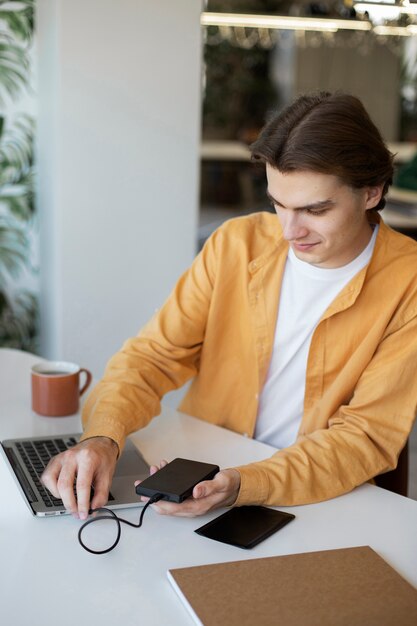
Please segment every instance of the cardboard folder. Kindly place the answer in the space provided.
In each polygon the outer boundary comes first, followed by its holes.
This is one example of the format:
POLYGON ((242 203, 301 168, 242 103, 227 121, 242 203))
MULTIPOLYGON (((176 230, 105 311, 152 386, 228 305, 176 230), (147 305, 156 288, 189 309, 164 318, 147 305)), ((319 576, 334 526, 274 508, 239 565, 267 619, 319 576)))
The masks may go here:
POLYGON ((175 569, 168 571, 168 578, 196 622, 205 626, 397 626, 417 626, 417 591, 375 552, 369 546, 350 548, 247 560, 175 569))

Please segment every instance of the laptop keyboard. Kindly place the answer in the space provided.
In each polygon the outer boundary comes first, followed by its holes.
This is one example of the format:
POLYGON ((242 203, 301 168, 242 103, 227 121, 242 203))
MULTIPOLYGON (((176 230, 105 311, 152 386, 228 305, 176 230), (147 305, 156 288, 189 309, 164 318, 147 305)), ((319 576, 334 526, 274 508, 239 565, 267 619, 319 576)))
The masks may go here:
MULTIPOLYGON (((53 496, 43 485, 40 480, 41 475, 52 457, 74 446, 77 442, 75 438, 69 438, 65 439, 59 438, 51 439, 17 442, 16 446, 23 461, 46 507, 50 508, 63 506, 62 500, 53 496)), ((109 501, 114 500, 113 496, 109 493, 109 501)), ((92 488, 91 498, 94 493, 92 488)))

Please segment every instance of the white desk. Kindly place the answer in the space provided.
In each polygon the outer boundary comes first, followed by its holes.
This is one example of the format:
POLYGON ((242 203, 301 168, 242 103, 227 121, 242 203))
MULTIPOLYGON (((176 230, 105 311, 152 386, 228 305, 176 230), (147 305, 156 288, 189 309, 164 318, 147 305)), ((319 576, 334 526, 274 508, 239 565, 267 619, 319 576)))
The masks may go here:
MULTIPOLYGON (((121 625, 187 626, 193 623, 165 576, 168 568, 369 544, 412 584, 417 585, 417 502, 366 484, 348 495, 320 504, 290 508, 297 519, 251 551, 245 551, 200 537, 192 531, 221 512, 216 511, 204 517, 191 519, 164 517, 147 510, 142 529, 123 527, 121 541, 113 552, 100 556, 90 555, 77 544, 77 533, 80 523, 70 517, 33 518, 25 505, 4 462, 0 458, 0 482, 2 501, 0 512, 0 618, 3 625, 22 626, 33 624, 72 626, 92 623, 107 626, 121 625)), ((215 462, 224 467, 263 458, 273 450, 269 447, 165 408, 163 414, 133 438, 150 461, 181 456, 215 462)), ((0 438, 32 434, 61 433, 79 430, 79 416, 68 418, 41 418, 30 411, 29 368, 39 358, 0 350, 0 438), (5 367, 5 355, 10 365, 5 367)), ((132 521, 138 521, 139 508, 118 512, 132 521)))

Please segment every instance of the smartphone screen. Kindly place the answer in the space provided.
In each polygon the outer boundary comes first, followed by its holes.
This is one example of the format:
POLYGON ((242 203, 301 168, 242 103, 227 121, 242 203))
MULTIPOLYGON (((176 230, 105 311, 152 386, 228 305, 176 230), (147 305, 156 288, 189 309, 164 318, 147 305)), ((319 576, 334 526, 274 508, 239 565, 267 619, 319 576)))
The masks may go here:
POLYGON ((261 506, 244 506, 233 508, 201 527, 195 530, 196 533, 211 539, 243 548, 248 549, 252 548, 287 524, 295 518, 296 515, 261 506))

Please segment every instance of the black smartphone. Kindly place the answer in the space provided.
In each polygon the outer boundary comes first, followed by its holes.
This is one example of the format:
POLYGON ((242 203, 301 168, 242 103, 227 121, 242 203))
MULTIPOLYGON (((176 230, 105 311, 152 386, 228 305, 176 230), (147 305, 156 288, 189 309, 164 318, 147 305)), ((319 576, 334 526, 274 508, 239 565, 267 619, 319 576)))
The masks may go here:
POLYGON ((236 546, 242 548, 248 549, 252 548, 287 524, 295 518, 296 515, 261 506, 242 506, 233 508, 201 527, 195 530, 196 533, 211 539, 236 546))
POLYGON ((219 470, 217 465, 211 464, 180 458, 176 458, 151 476, 147 478, 136 487, 136 494, 151 497, 157 494, 162 495, 164 500, 180 503, 191 495, 194 487, 198 483, 202 481, 212 479, 219 470))

